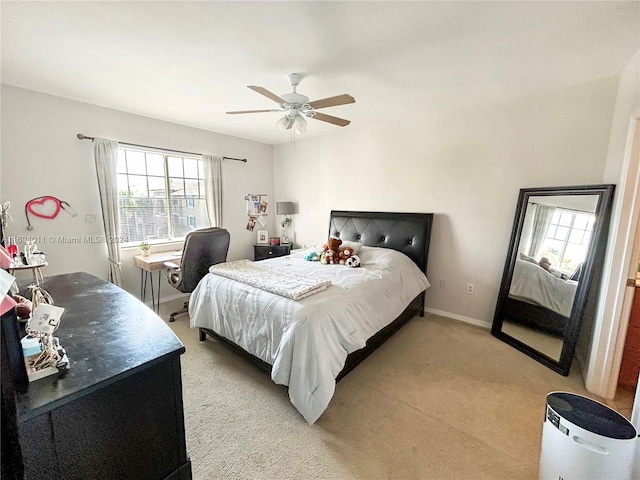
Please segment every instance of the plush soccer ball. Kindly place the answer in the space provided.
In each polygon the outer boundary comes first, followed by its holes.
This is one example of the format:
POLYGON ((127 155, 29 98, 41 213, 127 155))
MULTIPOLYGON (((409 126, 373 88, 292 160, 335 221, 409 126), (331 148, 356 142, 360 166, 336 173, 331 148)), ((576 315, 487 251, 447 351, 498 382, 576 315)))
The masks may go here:
POLYGON ((347 258, 345 262, 345 265, 352 268, 359 267, 360 265, 360 258, 356 255, 354 254, 347 258))

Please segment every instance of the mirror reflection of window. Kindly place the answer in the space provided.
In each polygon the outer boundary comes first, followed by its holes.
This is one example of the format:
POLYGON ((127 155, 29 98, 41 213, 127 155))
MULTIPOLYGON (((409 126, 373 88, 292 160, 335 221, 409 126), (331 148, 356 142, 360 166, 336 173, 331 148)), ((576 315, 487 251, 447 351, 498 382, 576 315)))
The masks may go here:
POLYGON ((578 280, 580 269, 587 255, 596 219, 594 213, 598 196, 592 195, 584 195, 576 197, 565 196, 549 197, 530 197, 526 210, 519 251, 539 262, 544 258, 549 261, 551 270, 558 276, 578 280))
POLYGON ((580 265, 586 256, 595 220, 594 214, 570 211, 557 208, 554 213, 545 237, 539 250, 534 258, 546 257, 551 261, 552 267, 568 275, 572 274, 580 265))

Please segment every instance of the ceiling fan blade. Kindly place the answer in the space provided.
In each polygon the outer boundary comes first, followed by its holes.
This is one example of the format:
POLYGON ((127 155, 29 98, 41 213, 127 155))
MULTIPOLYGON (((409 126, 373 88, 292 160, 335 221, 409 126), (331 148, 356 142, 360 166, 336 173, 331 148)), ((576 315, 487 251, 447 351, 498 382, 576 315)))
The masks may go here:
POLYGON ((316 109, 347 104, 351 103, 355 103, 355 99, 351 96, 347 94, 344 94, 336 96, 310 102, 309 104, 312 108, 316 109))
POLYGON ((346 126, 350 124, 351 121, 340 118, 316 112, 311 118, 326 122, 340 126, 346 126))
POLYGON ((292 119, 289 119, 289 122, 286 128, 286 130, 287 130, 291 129, 294 124, 294 118, 290 118, 292 119))
POLYGON ((271 109, 267 110, 256 110, 236 111, 231 111, 225 112, 228 114, 239 114, 254 113, 273 112, 278 112, 281 110, 276 110, 271 109))
POLYGON ((286 103, 285 100, 284 100, 275 94, 269 91, 263 87, 250 85, 248 87, 256 92, 261 94, 280 104, 285 103, 286 103))

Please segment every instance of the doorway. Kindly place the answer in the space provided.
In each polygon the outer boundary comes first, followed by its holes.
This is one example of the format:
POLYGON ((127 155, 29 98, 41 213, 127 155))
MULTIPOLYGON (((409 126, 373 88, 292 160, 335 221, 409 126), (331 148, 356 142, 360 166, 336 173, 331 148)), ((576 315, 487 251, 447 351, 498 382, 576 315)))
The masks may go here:
MULTIPOLYGON (((625 303, 630 301, 631 305, 618 378, 617 388, 614 400, 615 409, 627 418, 631 419, 635 397, 638 390, 638 383, 640 372, 640 274, 639 269, 640 259, 636 256, 634 272, 630 272, 627 291, 630 299, 625 299, 625 303)), ((635 248, 640 244, 640 223, 636 233, 635 248)))
MULTIPOLYGON (((614 367, 611 374, 610 384, 615 382, 615 395, 612 403, 618 411, 630 419, 635 401, 640 399, 635 399, 638 386, 638 376, 640 372, 640 237, 640 229, 638 201, 638 195, 640 191, 640 177, 636 174, 635 185, 632 178, 627 178, 627 188, 633 188, 634 198, 632 202, 629 234, 636 232, 634 236, 628 235, 629 241, 625 249, 628 255, 628 264, 624 270, 624 290, 620 315, 619 328, 614 354, 614 367)), ((629 161, 630 167, 640 162, 640 119, 636 119, 629 161)), ((629 174, 634 169, 630 168, 629 174)))

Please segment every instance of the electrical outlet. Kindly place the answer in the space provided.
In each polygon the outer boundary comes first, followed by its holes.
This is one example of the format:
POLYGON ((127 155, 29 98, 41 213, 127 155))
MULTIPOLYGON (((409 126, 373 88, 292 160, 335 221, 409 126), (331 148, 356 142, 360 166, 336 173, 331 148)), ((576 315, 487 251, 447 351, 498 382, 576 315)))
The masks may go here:
POLYGON ((440 281, 440 288, 446 288, 447 283, 446 280, 442 279, 440 281))
POLYGON ((472 295, 474 294, 474 284, 470 283, 467 283, 466 288, 466 293, 472 295))
POLYGON ((95 215, 85 215, 85 222, 88 223, 94 223, 95 221, 95 215))

